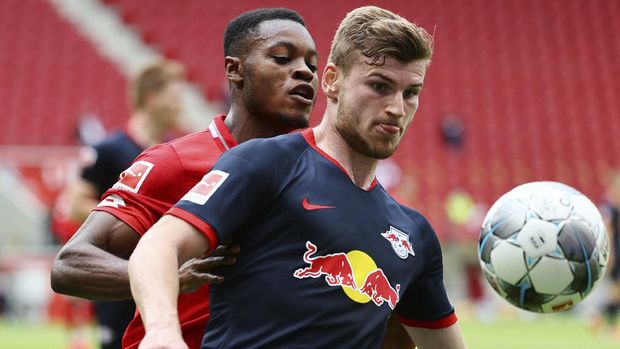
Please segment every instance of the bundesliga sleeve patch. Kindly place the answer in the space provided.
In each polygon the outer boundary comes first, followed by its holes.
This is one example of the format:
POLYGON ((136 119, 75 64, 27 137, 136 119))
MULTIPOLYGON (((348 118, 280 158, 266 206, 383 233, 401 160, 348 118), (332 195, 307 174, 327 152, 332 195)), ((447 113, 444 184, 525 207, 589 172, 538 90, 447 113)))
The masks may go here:
POLYGON ((136 194, 154 165, 149 162, 141 160, 134 163, 127 169, 120 174, 118 182, 113 185, 113 188, 117 189, 126 190, 136 194))
POLYGON ((192 189, 181 198, 181 200, 188 201, 201 205, 204 205, 208 200, 223 183, 228 177, 230 174, 219 170, 213 170, 205 175, 192 189))
POLYGON ((108 207, 119 208, 119 206, 126 206, 125 202, 122 197, 116 194, 112 194, 107 197, 100 202, 97 206, 100 207, 108 207))

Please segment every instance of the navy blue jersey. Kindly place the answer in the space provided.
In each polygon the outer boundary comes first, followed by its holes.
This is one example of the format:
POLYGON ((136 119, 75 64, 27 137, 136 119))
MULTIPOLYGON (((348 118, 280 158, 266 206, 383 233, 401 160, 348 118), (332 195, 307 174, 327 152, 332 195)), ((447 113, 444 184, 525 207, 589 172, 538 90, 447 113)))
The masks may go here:
POLYGON ((169 213, 185 220, 204 232, 213 244, 224 241, 234 241, 242 249, 236 264, 221 271, 226 283, 211 286, 211 317, 203 342, 202 348, 379 348, 386 326, 386 321, 394 309, 408 325, 436 328, 449 326, 456 321, 443 284, 441 249, 435 233, 424 217, 415 211, 400 205, 376 182, 367 191, 357 187, 339 164, 316 146, 311 129, 302 133, 249 141, 222 155, 214 167, 169 213))
POLYGON ((116 183, 120 173, 129 167, 133 161, 143 150, 126 132, 119 131, 114 133, 100 143, 92 147, 96 153, 96 159, 94 163, 84 168, 81 175, 82 178, 96 186, 97 190, 97 196, 99 197, 116 183))

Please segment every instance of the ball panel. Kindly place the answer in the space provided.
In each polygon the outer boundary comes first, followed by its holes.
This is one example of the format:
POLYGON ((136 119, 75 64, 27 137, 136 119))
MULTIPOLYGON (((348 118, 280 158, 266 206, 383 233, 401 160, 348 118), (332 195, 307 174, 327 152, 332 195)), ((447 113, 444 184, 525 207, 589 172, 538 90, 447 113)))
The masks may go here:
POLYGON ((600 266, 595 259, 591 259, 586 262, 582 263, 578 262, 570 262, 574 277, 569 290, 576 292, 584 293, 584 296, 588 294, 592 289, 595 281, 599 279, 602 276, 603 270, 600 266))
POLYGON ((529 219, 518 234, 517 241, 523 249, 527 256, 533 258, 538 258, 552 252, 557 249, 557 233, 558 229, 556 225, 539 219, 529 219))
POLYGON ((555 297, 551 295, 538 294, 529 284, 529 280, 525 279, 519 285, 515 285, 505 282, 498 278, 498 283, 505 293, 504 298, 514 305, 520 308, 531 311, 540 312, 541 310, 540 305, 550 301, 555 297))
POLYGON ((491 253, 490 257, 492 265, 498 278, 514 285, 528 272, 524 260, 524 253, 521 248, 505 241, 500 241, 491 253))
POLYGON ((572 206, 571 201, 565 193, 557 191, 539 190, 534 193, 529 204, 530 209, 538 215, 541 219, 549 221, 565 219, 569 216, 572 210, 572 206))
POLYGON ((590 226, 585 221, 579 220, 567 220, 559 233, 558 241, 567 259, 574 261, 584 262, 589 259, 596 244, 596 242, 590 226))
POLYGON ((488 231, 486 235, 482 235, 479 245, 479 255, 480 259, 486 263, 491 263, 490 257, 490 253, 501 239, 492 234, 493 233, 488 231))
POLYGON ((497 214, 492 217, 488 222, 487 229, 495 235, 504 239, 505 239, 518 232, 523 226, 525 224, 527 212, 527 206, 516 201, 508 201, 498 209, 497 214))
POLYGON ((530 279, 535 290, 540 293, 553 295, 561 293, 570 285, 573 280, 573 276, 571 268, 568 262, 564 259, 559 259, 546 257, 542 257, 541 261, 529 272, 530 279))

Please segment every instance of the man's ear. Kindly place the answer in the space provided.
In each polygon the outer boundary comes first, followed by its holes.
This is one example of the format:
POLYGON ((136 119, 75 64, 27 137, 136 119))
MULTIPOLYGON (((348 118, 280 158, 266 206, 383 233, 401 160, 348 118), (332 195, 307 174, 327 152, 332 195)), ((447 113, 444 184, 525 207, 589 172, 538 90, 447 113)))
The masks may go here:
POLYGON ((243 80, 244 73, 243 69, 243 65, 241 61, 238 57, 226 56, 225 59, 225 70, 226 76, 229 82, 237 85, 242 84, 243 80))
POLYGON ((342 71, 331 62, 325 66, 323 73, 321 82, 323 91, 327 98, 334 99, 338 99, 339 92, 343 77, 342 71))

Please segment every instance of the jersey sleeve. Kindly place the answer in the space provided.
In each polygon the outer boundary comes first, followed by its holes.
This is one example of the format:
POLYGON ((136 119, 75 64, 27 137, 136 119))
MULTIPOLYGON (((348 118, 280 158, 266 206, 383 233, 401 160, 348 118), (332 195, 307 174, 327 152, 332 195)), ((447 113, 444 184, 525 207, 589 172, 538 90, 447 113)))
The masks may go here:
POLYGON ((246 226, 256 220, 261 212, 268 207, 277 194, 279 182, 287 173, 286 165, 278 159, 277 152, 272 147, 264 146, 260 141, 249 141, 223 154, 210 172, 205 175, 168 213, 186 221, 204 233, 209 239, 212 248, 222 241, 234 241, 233 233, 241 231, 246 226))
POLYGON ((420 327, 433 329, 444 328, 454 324, 457 320, 452 306, 449 301, 443 281, 443 267, 441 247, 438 239, 432 227, 424 217, 417 213, 410 211, 408 213, 420 228, 421 233, 424 238, 424 249, 425 267, 421 275, 408 286, 395 309, 402 323, 412 327, 420 327))
POLYGON ((101 203, 94 210, 110 213, 131 227, 142 236, 181 196, 184 178, 184 173, 182 163, 171 145, 163 144, 148 149, 138 156, 131 166, 120 174, 118 181, 108 190, 103 194, 101 203))

